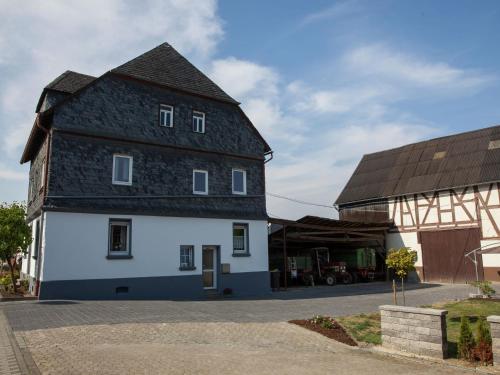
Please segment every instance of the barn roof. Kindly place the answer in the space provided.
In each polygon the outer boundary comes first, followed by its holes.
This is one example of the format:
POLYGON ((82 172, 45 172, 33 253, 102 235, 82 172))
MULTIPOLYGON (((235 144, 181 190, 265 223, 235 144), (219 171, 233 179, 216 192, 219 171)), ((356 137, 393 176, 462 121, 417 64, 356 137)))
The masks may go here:
POLYGON ((371 154, 364 155, 354 172, 335 203, 340 205, 413 193, 432 191, 489 182, 500 181, 500 126, 493 127, 437 138, 371 154))

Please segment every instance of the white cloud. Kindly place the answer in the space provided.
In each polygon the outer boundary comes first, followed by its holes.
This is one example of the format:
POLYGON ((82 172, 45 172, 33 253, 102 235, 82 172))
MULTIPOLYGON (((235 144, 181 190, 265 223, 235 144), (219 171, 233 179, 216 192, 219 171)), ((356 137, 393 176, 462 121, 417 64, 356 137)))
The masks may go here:
POLYGON ((27 181, 28 177, 28 175, 26 172, 22 172, 11 169, 4 164, 0 162, 0 180, 11 181, 27 181))
POLYGON ((268 97, 273 97, 277 95, 278 91, 277 87, 278 79, 278 74, 272 69, 249 61, 237 59, 233 57, 213 61, 210 76, 218 85, 222 87, 232 96, 237 100, 244 97, 251 96, 262 95, 268 97))
POLYGON ((493 79, 493 77, 475 72, 454 67, 444 62, 431 62, 414 55, 408 54, 394 50, 382 44, 373 44, 354 49, 344 56, 344 63, 349 70, 358 76, 362 76, 374 78, 378 80, 389 80, 424 88, 437 89, 468 90, 481 87, 485 85, 493 79))
POLYGON ((209 59, 223 36, 222 22, 217 15, 217 4, 215 0, 202 1, 154 0, 139 2, 111 0, 63 1, 52 0, 27 2, 21 4, 6 0, 0 0, 1 21, 0 26, 0 88, 0 114, 3 120, 0 129, 5 136, 0 143, 0 148, 7 152, 9 157, 18 159, 21 146, 24 142, 33 122, 35 105, 44 86, 67 69, 94 75, 99 75, 161 43, 167 41, 192 60, 200 64, 209 59))
POLYGON ((337 18, 340 17, 344 17, 353 13, 358 13, 361 9, 360 4, 356 1, 346 1, 338 2, 333 5, 316 12, 305 15, 299 25, 303 27, 314 23, 337 18))

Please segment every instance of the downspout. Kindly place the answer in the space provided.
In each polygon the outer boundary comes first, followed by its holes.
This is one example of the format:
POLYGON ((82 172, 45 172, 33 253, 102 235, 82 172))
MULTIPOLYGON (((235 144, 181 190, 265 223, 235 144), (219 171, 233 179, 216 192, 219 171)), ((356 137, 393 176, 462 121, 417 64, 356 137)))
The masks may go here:
POLYGON ((44 215, 43 206, 45 203, 45 198, 47 194, 48 176, 48 169, 50 153, 51 139, 51 132, 45 128, 40 124, 40 115, 38 114, 35 122, 36 126, 42 130, 46 134, 47 138, 47 146, 45 160, 45 167, 43 172, 44 174, 44 181, 41 213, 40 214, 40 230, 39 235, 40 237, 38 243, 39 248, 37 250, 37 260, 35 274, 35 296, 39 297, 40 287, 40 280, 39 280, 41 268, 42 260, 43 256, 42 247, 44 236, 44 215))

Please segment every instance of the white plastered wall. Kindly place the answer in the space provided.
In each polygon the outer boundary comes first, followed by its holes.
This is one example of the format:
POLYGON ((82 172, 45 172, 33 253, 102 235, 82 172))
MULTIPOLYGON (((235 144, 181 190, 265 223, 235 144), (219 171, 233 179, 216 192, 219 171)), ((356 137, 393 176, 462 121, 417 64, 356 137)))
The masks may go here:
POLYGON ((268 271, 268 261, 267 221, 195 218, 163 217, 132 215, 114 215, 46 212, 45 247, 41 279, 44 281, 135 277, 176 276, 202 274, 202 245, 219 245, 221 250, 221 263, 230 263, 231 273, 268 271), (107 259, 108 251, 108 227, 110 218, 131 219, 131 251, 132 259, 107 259), (249 227, 249 246, 251 257, 232 257, 233 246, 232 227, 233 223, 247 223, 249 227), (195 245, 195 271, 179 271, 180 245, 195 245))

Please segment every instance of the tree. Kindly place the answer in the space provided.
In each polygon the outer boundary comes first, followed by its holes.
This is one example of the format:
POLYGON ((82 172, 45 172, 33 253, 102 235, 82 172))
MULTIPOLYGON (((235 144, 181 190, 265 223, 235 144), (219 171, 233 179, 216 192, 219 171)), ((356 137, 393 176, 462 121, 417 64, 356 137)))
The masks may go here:
POLYGON ((475 342, 471 327, 467 316, 462 316, 461 319, 460 330, 460 334, 458 342, 458 353, 459 357, 470 361, 473 360, 473 356, 472 351, 475 346, 475 342))
POLYGON ((0 205, 0 261, 8 263, 10 269, 14 292, 17 292, 15 273, 16 259, 16 255, 21 252, 21 253, 25 254, 28 247, 32 240, 30 227, 26 224, 26 206, 15 202, 11 204, 4 203, 0 205))
POLYGON ((401 280, 402 286, 403 300, 403 304, 405 304, 404 283, 404 279, 410 271, 414 271, 415 267, 414 265, 417 259, 417 252, 410 249, 411 248, 403 247, 399 249, 390 249, 387 256, 386 263, 389 268, 393 269, 395 273, 401 280))

